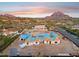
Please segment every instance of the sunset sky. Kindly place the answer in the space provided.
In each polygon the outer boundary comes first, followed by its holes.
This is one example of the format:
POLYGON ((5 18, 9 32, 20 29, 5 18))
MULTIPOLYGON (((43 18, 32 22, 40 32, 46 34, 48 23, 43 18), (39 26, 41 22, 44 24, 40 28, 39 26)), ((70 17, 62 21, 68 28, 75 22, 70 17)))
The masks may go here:
POLYGON ((72 17, 79 17, 79 3, 77 2, 0 2, 0 14, 6 14, 4 13, 9 14, 11 14, 16 16, 25 17, 34 17, 32 18, 37 17, 45 17, 50 15, 54 12, 56 11, 60 11, 71 16, 72 17))

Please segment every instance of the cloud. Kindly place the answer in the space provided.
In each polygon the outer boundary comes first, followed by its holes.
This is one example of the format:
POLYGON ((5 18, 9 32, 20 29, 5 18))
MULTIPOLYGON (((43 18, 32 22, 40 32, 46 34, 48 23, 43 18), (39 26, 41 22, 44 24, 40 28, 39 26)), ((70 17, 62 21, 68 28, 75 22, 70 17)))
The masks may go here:
MULTIPOLYGON (((59 7, 54 7, 50 6, 52 7, 44 6, 39 5, 38 7, 38 5, 34 6, 24 6, 26 5, 22 6, 20 5, 18 6, 6 6, 0 7, 1 8, 5 9, 7 11, 5 12, 4 13, 6 13, 11 14, 17 16, 15 15, 20 16, 25 16, 23 15, 28 16, 35 16, 33 15, 38 16, 45 16, 51 14, 56 11, 67 12, 65 13, 69 12, 68 13, 70 12, 73 13, 74 11, 78 11, 79 9, 79 7, 75 6, 71 6, 59 7)), ((3 13, 3 12, 0 12, 1 13, 3 13)), ((75 13, 75 15, 76 15, 76 14, 75 13)))
POLYGON ((79 11, 79 7, 73 6, 68 6, 60 8, 63 12, 74 12, 79 11))
POLYGON ((27 14, 40 14, 51 13, 53 10, 49 8, 45 7, 26 7, 27 9, 20 10, 16 11, 8 12, 7 13, 14 15, 21 15, 24 14, 22 15, 27 14))
POLYGON ((79 7, 71 6, 73 7, 65 7, 66 10, 79 10, 79 7))

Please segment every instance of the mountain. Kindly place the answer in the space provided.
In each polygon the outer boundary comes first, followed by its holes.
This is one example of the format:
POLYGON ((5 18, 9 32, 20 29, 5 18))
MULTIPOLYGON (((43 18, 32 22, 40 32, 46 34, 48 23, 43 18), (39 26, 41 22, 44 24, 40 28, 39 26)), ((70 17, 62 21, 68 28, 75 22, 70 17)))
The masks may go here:
POLYGON ((0 14, 0 17, 15 17, 15 16, 8 14, 0 14))
POLYGON ((66 15, 63 13, 59 11, 54 12, 51 16, 47 16, 46 19, 50 19, 57 20, 64 20, 71 19, 71 17, 67 15, 66 15))
POLYGON ((15 16, 8 14, 0 14, 0 20, 15 20, 17 18, 15 16))

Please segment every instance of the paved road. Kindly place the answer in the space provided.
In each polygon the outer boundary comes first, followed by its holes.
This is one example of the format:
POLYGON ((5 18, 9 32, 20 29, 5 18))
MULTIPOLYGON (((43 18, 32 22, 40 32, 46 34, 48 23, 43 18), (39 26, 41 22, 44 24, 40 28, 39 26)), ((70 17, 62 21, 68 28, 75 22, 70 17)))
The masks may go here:
POLYGON ((64 35, 66 37, 79 47, 79 37, 76 36, 69 33, 65 30, 61 28, 58 28, 58 31, 62 33, 62 35, 64 35))

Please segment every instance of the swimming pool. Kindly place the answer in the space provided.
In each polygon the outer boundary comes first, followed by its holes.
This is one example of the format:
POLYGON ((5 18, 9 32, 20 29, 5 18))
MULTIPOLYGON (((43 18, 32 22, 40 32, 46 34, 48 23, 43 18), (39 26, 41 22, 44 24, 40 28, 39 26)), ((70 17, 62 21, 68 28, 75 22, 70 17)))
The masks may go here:
POLYGON ((37 33, 33 35, 32 35, 31 31, 30 33, 22 34, 21 33, 20 38, 26 40, 30 41, 34 41, 38 39, 39 40, 43 40, 48 39, 52 41, 56 40, 57 35, 58 37, 57 33, 56 33, 52 31, 48 32, 50 33, 37 33))

